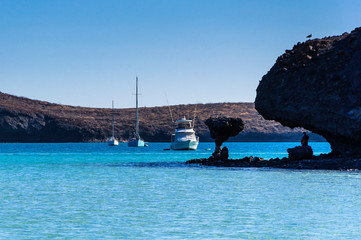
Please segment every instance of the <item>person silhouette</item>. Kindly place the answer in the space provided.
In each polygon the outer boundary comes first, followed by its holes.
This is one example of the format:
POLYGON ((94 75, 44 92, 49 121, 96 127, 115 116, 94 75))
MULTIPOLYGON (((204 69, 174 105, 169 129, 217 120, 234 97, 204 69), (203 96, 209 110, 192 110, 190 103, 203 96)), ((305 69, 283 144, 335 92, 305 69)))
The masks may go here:
POLYGON ((308 144, 309 136, 305 133, 307 132, 303 132, 303 137, 301 139, 301 145, 304 146, 308 146, 308 144))

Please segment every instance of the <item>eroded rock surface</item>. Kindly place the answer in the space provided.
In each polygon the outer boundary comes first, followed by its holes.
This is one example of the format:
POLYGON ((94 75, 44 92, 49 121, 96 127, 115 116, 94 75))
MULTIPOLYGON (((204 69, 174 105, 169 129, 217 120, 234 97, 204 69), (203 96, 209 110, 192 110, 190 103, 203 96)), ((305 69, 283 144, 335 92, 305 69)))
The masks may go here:
POLYGON ((299 43, 279 57, 273 67, 262 79, 257 89, 257 94, 255 106, 259 113, 266 119, 275 120, 288 127, 302 127, 323 136, 331 145, 333 155, 344 157, 350 156, 361 157, 361 28, 357 28, 349 34, 345 33, 340 36, 328 37, 321 39, 309 40, 303 43, 299 43))
POLYGON ((215 118, 213 117, 209 117, 205 122, 209 129, 211 137, 215 140, 215 150, 213 154, 214 158, 218 155, 227 156, 228 159, 228 149, 221 149, 222 144, 230 137, 233 137, 239 134, 244 128, 244 124, 241 118, 237 118, 219 117, 215 118), (220 153, 225 152, 222 154, 220 153))

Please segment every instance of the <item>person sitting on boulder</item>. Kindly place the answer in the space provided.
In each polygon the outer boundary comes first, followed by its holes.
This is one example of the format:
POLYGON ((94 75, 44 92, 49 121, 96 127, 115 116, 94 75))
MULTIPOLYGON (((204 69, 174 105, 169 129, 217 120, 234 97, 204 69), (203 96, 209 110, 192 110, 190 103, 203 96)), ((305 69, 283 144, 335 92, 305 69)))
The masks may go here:
POLYGON ((303 146, 308 146, 308 144, 309 136, 305 133, 307 132, 303 132, 303 136, 301 140, 302 147, 303 146))
POLYGON ((229 152, 227 147, 226 146, 222 148, 221 153, 221 159, 223 159, 228 160, 229 156, 229 152))

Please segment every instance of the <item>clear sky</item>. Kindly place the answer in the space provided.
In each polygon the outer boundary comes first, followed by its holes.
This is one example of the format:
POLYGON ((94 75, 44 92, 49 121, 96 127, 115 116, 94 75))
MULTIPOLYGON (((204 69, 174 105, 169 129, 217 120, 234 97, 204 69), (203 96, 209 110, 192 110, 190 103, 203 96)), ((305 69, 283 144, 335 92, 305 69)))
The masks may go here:
POLYGON ((361 0, 246 0, 90 0, 32 0, 0 0, 0 91, 11 94, 68 105, 92 107, 110 107, 113 99, 117 108, 134 107, 135 77, 139 77, 141 97, 139 106, 162 106, 167 104, 166 94, 171 105, 178 104, 228 102, 254 102, 257 85, 262 77, 272 67, 278 56, 298 42, 303 42, 311 32, 315 38, 342 34, 361 26, 361 0))

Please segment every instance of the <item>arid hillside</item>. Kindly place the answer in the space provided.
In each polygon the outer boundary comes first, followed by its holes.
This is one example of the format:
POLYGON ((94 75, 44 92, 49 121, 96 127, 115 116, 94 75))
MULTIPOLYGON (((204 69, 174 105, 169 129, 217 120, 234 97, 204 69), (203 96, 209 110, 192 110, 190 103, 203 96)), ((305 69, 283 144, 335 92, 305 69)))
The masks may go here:
MULTIPOLYGON (((112 109, 108 108, 94 108, 78 107, 56 104, 11 95, 0 92, 0 142, 104 142, 111 134, 112 109)), ((283 126, 276 122, 264 120, 256 111, 253 103, 211 103, 213 104, 181 105, 170 106, 174 119, 185 117, 193 119, 195 113, 195 130, 201 141, 211 141, 208 130, 203 121, 211 116, 224 115, 231 117, 241 117, 245 123, 245 130, 230 141, 298 141, 301 136, 302 129, 291 129, 283 126)), ((174 128, 170 115, 168 106, 162 107, 148 107, 140 108, 140 134, 147 142, 162 142, 169 141, 174 128)), ((114 109, 116 137, 125 142, 135 125, 135 109, 114 109)), ((311 135, 311 140, 323 141, 318 135, 311 135)))

